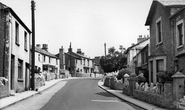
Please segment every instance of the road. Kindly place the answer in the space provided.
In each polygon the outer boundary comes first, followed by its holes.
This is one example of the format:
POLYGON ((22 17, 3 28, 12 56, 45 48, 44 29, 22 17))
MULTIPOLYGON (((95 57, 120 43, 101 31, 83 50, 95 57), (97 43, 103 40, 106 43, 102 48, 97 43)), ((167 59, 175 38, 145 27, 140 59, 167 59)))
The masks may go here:
POLYGON ((97 82, 98 84, 99 79, 91 78, 85 78, 81 79, 72 79, 68 81, 62 81, 51 88, 45 91, 40 94, 28 99, 4 109, 5 110, 143 110, 133 105, 122 101, 114 96, 110 94, 98 87, 97 82), (62 85, 66 85, 63 88, 62 85))

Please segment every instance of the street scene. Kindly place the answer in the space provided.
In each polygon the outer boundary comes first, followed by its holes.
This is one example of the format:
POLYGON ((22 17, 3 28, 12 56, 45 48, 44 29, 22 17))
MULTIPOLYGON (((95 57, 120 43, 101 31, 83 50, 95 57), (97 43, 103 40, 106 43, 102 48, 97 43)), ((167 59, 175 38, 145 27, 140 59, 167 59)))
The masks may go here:
POLYGON ((31 0, 27 1, 23 0, 2 0, 0 3, 0 110, 185 110, 185 24, 184 26, 185 18, 185 0, 113 0, 85 0, 57 0, 53 1, 31 0))

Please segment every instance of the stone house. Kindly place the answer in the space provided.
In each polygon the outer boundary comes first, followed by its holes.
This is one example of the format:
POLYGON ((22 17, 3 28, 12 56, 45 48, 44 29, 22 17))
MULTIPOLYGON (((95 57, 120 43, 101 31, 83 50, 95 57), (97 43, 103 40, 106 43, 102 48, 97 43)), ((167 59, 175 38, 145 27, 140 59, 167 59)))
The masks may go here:
POLYGON ((133 59, 140 51, 140 50, 148 44, 149 44, 150 41, 148 35, 147 37, 143 36, 145 37, 139 36, 139 38, 137 40, 137 44, 132 44, 132 46, 127 48, 127 51, 126 49, 125 53, 127 56, 127 67, 133 72, 135 72, 134 60, 133 59))
POLYGON ((2 85, 1 87, 0 85, 0 97, 2 97, 6 96, 10 93, 15 92, 21 92, 29 89, 29 85, 30 79, 29 80, 30 72, 30 42, 31 32, 30 30, 12 9, 1 3, 0 4, 0 35, 0 63, 0 77, 4 77, 8 79, 8 83, 4 85, 7 87, 3 89, 2 85))
POLYGON ((185 5, 185 1, 183 0, 173 1, 175 0, 154 0, 149 11, 145 25, 150 27, 150 53, 151 53, 149 57, 149 81, 152 82, 156 83, 158 79, 157 78, 157 73, 160 71, 166 71, 164 70, 173 71, 175 68, 175 60, 173 46, 174 43, 173 42, 174 40, 170 32, 170 21, 169 17, 173 14, 179 9, 183 7, 185 5))
POLYGON ((41 45, 39 44, 37 44, 35 48, 35 65, 38 71, 38 68, 40 68, 40 72, 44 74, 46 79, 46 80, 50 80, 56 78, 58 78, 59 74, 59 71, 60 67, 59 62, 60 62, 58 57, 53 54, 51 54, 48 50, 48 46, 47 44, 43 44, 41 48, 41 45))
POLYGON ((185 11, 185 7, 181 8, 175 9, 179 11, 175 11, 177 12, 175 13, 170 16, 171 30, 171 35, 173 39, 174 43, 173 41, 173 48, 175 59, 176 70, 178 70, 182 71, 183 74, 185 74, 185 61, 184 63, 185 59, 185 36, 184 38, 185 34, 185 29, 184 31, 185 27, 184 23, 185 21, 185 14, 184 16, 185 11))
POLYGON ((67 70, 71 72, 72 73, 70 73, 72 77, 75 77, 77 72, 84 73, 93 73, 94 71, 94 63, 93 59, 89 58, 83 55, 85 54, 80 50, 82 49, 77 49, 77 52, 76 53, 72 51, 71 44, 70 46, 67 53, 65 53, 63 47, 61 47, 60 51, 59 49, 59 54, 55 55, 58 56, 60 59, 60 69, 64 71, 67 70))

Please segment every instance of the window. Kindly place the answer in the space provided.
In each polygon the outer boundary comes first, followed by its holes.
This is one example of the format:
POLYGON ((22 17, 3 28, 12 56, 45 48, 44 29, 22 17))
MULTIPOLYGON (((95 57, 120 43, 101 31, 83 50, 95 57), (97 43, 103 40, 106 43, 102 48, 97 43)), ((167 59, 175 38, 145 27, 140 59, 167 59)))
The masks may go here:
POLYGON ((22 79, 21 80, 23 79, 23 61, 19 59, 18 60, 18 79, 22 79))
POLYGON ((38 54, 38 60, 40 63, 40 54, 38 54))
POLYGON ((157 68, 155 69, 157 69, 157 73, 161 71, 164 71, 164 60, 162 59, 158 59, 160 60, 156 60, 156 64, 157 68))
POLYGON ((15 43, 19 45, 19 25, 16 21, 15 24, 15 43))
POLYGON ((183 20, 179 20, 181 21, 177 22, 176 29, 176 33, 177 43, 177 47, 179 47, 183 45, 184 43, 184 31, 183 33, 184 28, 183 24, 183 20))
POLYGON ((44 63, 46 59, 44 54, 43 57, 44 63))
POLYGON ((156 36, 157 38, 156 37, 157 44, 161 43, 162 41, 162 29, 161 16, 158 20, 157 18, 156 25, 156 36))
POLYGON ((27 40, 27 32, 25 30, 24 35, 24 48, 27 52, 27 43, 28 45, 27 40))
POLYGON ((150 61, 150 65, 151 75, 150 79, 151 77, 151 82, 153 82, 153 61, 150 61))
POLYGON ((145 62, 145 58, 144 53, 141 54, 142 62, 140 63, 144 64, 145 62))
POLYGON ((51 58, 49 56, 49 63, 51 63, 51 58))
POLYGON ((56 57, 56 65, 58 65, 58 61, 56 57))

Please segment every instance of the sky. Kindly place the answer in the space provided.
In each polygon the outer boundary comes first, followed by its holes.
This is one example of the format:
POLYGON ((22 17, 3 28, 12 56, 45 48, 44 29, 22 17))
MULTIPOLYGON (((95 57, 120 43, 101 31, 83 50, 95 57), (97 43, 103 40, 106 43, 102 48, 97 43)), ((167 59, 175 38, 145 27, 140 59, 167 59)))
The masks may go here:
MULTIPOLYGON (((48 44, 48 51, 53 54, 57 54, 59 52, 59 48, 63 47, 65 52, 67 52, 71 41, 73 52, 75 52, 80 49, 84 52, 87 57, 93 58, 96 56, 101 56, 105 55, 104 44, 105 42, 107 51, 108 53, 108 48, 113 47, 119 51, 119 45, 123 45, 124 49, 130 47, 132 43, 137 43, 137 39, 139 35, 149 35, 148 27, 145 24, 152 2, 152 0, 33 0, 36 2, 35 19, 35 33, 36 44, 48 44)), ((0 2, 12 8, 15 12, 21 19, 29 28, 31 31, 31 0, 0 0, 0 2)))

